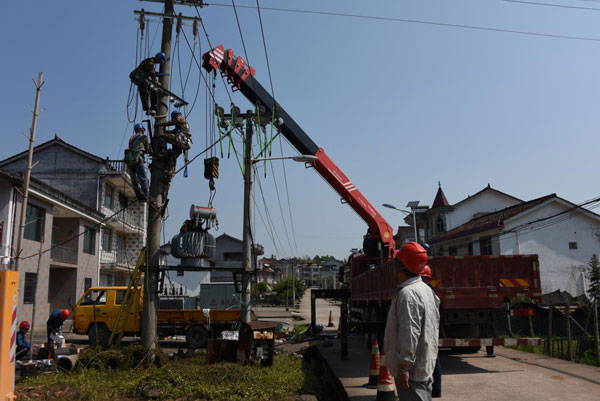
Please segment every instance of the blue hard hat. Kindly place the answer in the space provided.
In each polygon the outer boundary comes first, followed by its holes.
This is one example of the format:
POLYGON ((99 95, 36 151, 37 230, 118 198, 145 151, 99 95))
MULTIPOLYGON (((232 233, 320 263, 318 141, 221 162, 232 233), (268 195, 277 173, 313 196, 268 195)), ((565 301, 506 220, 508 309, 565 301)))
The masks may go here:
POLYGON ((430 249, 430 245, 428 243, 424 243, 423 246, 424 248, 428 250, 430 249))
POLYGON ((134 132, 137 132, 141 130, 145 130, 145 129, 142 123, 136 123, 134 126, 134 132))
POLYGON ((172 119, 176 117, 177 115, 181 115, 182 114, 179 110, 175 110, 171 112, 171 117, 172 119))
POLYGON ((159 52, 155 55, 155 59, 156 58, 160 59, 161 63, 163 63, 165 62, 167 58, 165 53, 161 52, 159 52))

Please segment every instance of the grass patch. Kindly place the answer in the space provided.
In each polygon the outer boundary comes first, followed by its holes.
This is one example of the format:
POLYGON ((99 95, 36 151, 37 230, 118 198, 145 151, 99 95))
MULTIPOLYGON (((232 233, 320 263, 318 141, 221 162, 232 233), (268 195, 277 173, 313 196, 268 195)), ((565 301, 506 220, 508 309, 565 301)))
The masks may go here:
MULTIPOLYGON (((572 340, 571 342, 574 358, 574 362, 594 366, 600 366, 600 362, 595 357, 593 349, 588 349, 584 351, 582 356, 578 358, 576 354, 579 345, 578 340, 572 340)), ((542 355, 548 356, 546 349, 547 347, 545 338, 540 346, 505 346, 505 348, 542 355)), ((567 345, 566 340, 557 338, 553 340, 553 357, 568 360, 567 351, 567 345)))
POLYGON ((159 359, 161 365, 140 363, 139 349, 131 349, 127 347, 122 350, 113 350, 97 352, 82 356, 87 365, 80 363, 73 373, 48 374, 26 379, 16 385, 16 392, 20 400, 51 400, 77 399, 90 401, 141 400, 147 399, 149 390, 158 390, 162 399, 220 401, 267 401, 288 400, 292 395, 300 394, 305 382, 300 360, 293 356, 276 356, 273 367, 262 367, 258 364, 245 366, 229 363, 207 365, 205 352, 197 353, 191 358, 172 362, 159 359))

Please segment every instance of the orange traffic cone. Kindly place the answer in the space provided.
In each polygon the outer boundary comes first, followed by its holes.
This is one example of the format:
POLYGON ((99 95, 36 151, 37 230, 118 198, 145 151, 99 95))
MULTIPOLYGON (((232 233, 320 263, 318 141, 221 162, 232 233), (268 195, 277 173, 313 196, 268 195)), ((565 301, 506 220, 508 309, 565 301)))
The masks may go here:
POLYGON ((327 327, 334 327, 334 324, 332 315, 332 311, 330 311, 328 323, 327 327))
POLYGON ((370 360, 369 375, 369 381, 363 387, 370 388, 377 388, 378 384, 378 379, 380 372, 381 359, 377 340, 376 337, 373 341, 370 360))
POLYGON ((379 375, 378 379, 377 394, 376 401, 396 401, 395 388, 394 381, 385 364, 385 354, 383 348, 381 350, 381 363, 379 375))

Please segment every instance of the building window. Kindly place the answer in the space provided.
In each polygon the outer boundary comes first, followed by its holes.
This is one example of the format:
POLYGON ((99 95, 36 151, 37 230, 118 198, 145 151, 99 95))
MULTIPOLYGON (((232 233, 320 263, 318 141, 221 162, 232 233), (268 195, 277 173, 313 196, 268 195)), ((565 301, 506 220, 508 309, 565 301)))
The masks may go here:
POLYGON ((23 304, 33 304, 35 301, 35 296, 37 280, 37 273, 25 273, 24 292, 23 304))
POLYGON ((453 246, 451 247, 449 247, 449 255, 452 256, 457 256, 457 247, 453 246))
POLYGON ((242 253, 240 252, 224 252, 223 257, 224 257, 224 261, 241 261, 242 259, 242 253))
POLYGON ((578 249, 578 247, 577 242, 569 242, 569 249, 573 250, 574 249, 578 249))
POLYGON ((24 238, 31 240, 40 242, 44 228, 45 214, 45 209, 28 203, 26 210, 26 220, 24 234, 24 238))
POLYGON ((490 236, 486 236, 488 237, 481 237, 480 240, 480 254, 483 255, 492 255, 492 241, 490 236))
POLYGON ((468 245, 468 249, 467 251, 468 255, 473 255, 473 242, 470 242, 468 245))
POLYGON ((119 196, 118 197, 119 201, 120 209, 124 209, 128 207, 128 200, 126 196, 123 193, 119 192, 119 196))
POLYGON ((112 203, 114 191, 113 188, 106 184, 105 188, 104 199, 104 203, 103 201, 104 206, 108 208, 112 208, 112 203))
POLYGON ((86 226, 84 226, 83 245, 83 252, 89 254, 94 255, 95 253, 95 242, 96 230, 93 228, 86 226))
POLYGON ((436 221, 436 232, 438 233, 445 232, 445 225, 444 221, 441 216, 438 216, 437 220, 436 221))
POLYGON ((84 278, 84 293, 90 288, 92 287, 92 278, 84 278))
POLYGON ((112 230, 110 229, 104 229, 103 231, 102 244, 102 249, 105 251, 111 251, 112 247, 112 230))

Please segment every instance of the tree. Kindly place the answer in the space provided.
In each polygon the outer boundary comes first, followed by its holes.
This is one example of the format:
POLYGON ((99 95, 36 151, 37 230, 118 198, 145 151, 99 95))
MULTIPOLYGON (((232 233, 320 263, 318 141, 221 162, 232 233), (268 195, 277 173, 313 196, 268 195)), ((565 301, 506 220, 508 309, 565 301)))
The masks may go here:
POLYGON ((600 337, 598 323, 598 304, 600 300, 600 262, 597 255, 593 254, 589 263, 588 263, 590 270, 588 273, 588 277, 590 281, 590 287, 588 290, 588 294, 592 302, 592 311, 594 319, 594 335, 595 339, 594 350, 597 362, 600 362, 600 337))
MULTIPOLYGON (((277 293, 280 298, 285 300, 287 298, 291 300, 293 295, 292 282, 291 275, 283 280, 279 281, 273 288, 273 291, 277 293)), ((300 279, 296 278, 294 279, 296 290, 296 299, 301 299, 304 293, 306 288, 302 283, 300 279)))

